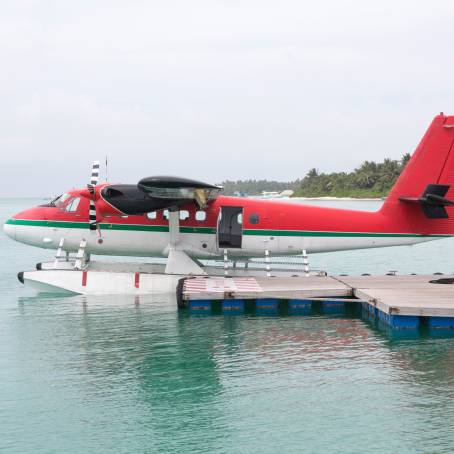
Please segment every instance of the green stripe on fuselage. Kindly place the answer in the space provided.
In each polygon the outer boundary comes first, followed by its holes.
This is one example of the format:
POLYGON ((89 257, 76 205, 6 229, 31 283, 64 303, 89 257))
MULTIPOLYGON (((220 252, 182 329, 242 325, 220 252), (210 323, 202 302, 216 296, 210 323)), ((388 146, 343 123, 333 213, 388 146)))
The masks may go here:
POLYGON ((85 222, 56 221, 46 220, 32 220, 12 219, 8 219, 5 224, 28 226, 45 227, 68 228, 88 228, 89 224, 85 222))
POLYGON ((273 236, 294 236, 317 237, 449 237, 452 235, 447 235, 439 234, 429 235, 406 233, 385 233, 363 232, 316 231, 285 230, 268 230, 251 229, 243 231, 244 235, 273 236))
MULTIPOLYGON (((7 219, 6 224, 26 226, 47 227, 55 228, 80 229, 89 229, 89 223, 85 222, 60 221, 46 220, 33 220, 11 219, 7 219)), ((159 232, 169 232, 169 227, 165 225, 126 224, 106 223, 100 223, 99 225, 102 230, 142 231, 159 232)), ((216 229, 211 227, 185 227, 180 227, 180 232, 185 233, 191 233, 214 234, 216 233, 216 229)))
MULTIPOLYGON (((453 235, 445 234, 435 234, 429 235, 409 233, 389 233, 355 232, 323 231, 287 230, 252 229, 245 229, 242 234, 252 236, 275 236, 306 237, 377 237, 381 238, 386 237, 450 237, 453 235)), ((73 229, 71 228, 84 229, 88 229, 90 225, 86 222, 78 222, 66 221, 7 219, 6 224, 16 225, 73 229)), ((168 232, 170 228, 166 225, 125 224, 107 223, 100 223, 100 228, 104 230, 131 231, 168 232)), ((180 226, 180 233, 211 234, 216 234, 216 229, 212 227, 192 227, 180 226)))

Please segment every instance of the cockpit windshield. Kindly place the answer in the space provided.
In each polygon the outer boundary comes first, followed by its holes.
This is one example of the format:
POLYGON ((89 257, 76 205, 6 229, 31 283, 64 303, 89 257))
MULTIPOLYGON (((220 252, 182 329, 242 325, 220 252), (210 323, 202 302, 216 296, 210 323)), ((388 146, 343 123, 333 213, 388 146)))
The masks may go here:
POLYGON ((39 206, 44 207, 56 207, 60 208, 65 205, 68 201, 70 197, 70 194, 62 194, 52 199, 48 202, 39 206))
POLYGON ((71 197, 71 195, 67 193, 64 194, 58 197, 51 202, 56 207, 61 209, 67 205, 67 203, 71 197))

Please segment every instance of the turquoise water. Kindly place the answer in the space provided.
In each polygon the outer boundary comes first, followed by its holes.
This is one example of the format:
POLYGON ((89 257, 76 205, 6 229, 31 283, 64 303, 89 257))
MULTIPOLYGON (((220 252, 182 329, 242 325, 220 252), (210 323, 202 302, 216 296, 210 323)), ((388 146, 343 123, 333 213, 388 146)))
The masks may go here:
MULTIPOLYGON (((0 309, 0 453, 317 453, 451 453, 454 449, 454 338, 391 339, 358 317, 193 316, 176 311, 172 298, 47 298, 35 296, 17 282, 16 273, 52 255, 48 252, 17 244, 0 234, 0 286, 2 295, 0 309)), ((330 271, 375 272, 397 269, 403 272, 454 271, 452 240, 442 240, 421 246, 328 254, 310 257, 313 263, 323 265, 330 271)), ((0 220, 36 202, 32 200, 0 200, 0 220)), ((377 204, 354 202, 369 210, 377 204)))

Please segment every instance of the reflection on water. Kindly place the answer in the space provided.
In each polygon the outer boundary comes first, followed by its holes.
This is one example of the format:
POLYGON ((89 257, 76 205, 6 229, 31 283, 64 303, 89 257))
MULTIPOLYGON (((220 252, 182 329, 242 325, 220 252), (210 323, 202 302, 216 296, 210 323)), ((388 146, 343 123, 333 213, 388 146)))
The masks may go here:
POLYGON ((10 452, 88 452, 95 442, 99 452, 275 452, 283 448, 288 452, 303 452, 301 446, 307 447, 308 452, 441 452, 454 441, 450 425, 454 420, 454 366, 454 339, 389 339, 373 326, 357 317, 333 316, 191 316, 188 311, 177 312, 171 299, 151 297, 129 298, 75 297, 64 298, 21 297, 8 311, 8 328, 0 333, 1 355, 0 423, 1 443, 10 452))

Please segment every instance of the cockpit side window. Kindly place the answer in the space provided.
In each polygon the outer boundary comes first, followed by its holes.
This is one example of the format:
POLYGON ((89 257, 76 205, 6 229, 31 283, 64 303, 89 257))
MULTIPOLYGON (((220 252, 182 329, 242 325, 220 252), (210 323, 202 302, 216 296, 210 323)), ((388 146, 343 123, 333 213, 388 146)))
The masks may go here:
POLYGON ((76 212, 80 201, 80 198, 75 198, 69 201, 69 202, 66 206, 65 211, 68 212, 72 213, 76 212))

